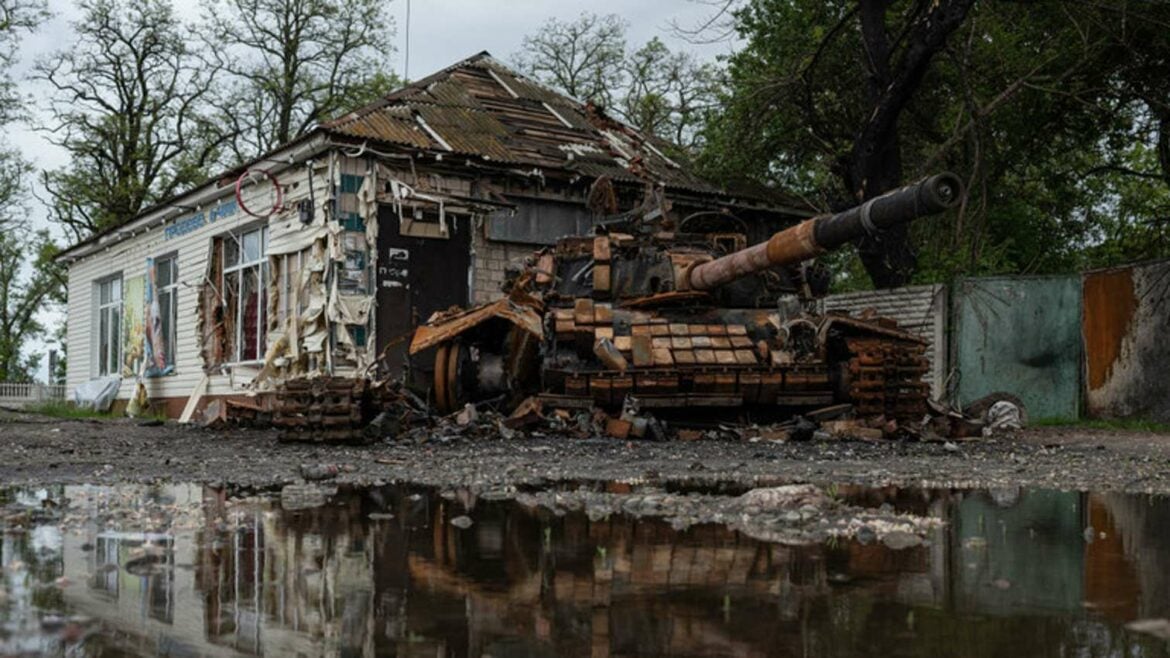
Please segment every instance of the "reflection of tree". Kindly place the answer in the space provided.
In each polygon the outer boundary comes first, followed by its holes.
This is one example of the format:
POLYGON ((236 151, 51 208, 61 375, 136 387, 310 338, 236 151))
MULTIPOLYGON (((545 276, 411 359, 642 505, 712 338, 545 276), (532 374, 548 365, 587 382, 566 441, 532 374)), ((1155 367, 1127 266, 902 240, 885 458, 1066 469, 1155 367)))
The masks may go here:
POLYGON ((47 614, 64 614, 66 607, 61 591, 51 586, 64 572, 64 560, 59 544, 39 540, 57 534, 57 526, 44 516, 42 505, 44 500, 60 500, 63 487, 49 487, 40 489, 0 489, 0 506, 7 511, 0 526, 0 592, 7 594, 7 601, 0 610, 0 655, 30 654, 35 651, 53 651, 58 645, 55 639, 41 631, 40 618, 47 614), (10 629, 20 629, 14 636, 10 629))

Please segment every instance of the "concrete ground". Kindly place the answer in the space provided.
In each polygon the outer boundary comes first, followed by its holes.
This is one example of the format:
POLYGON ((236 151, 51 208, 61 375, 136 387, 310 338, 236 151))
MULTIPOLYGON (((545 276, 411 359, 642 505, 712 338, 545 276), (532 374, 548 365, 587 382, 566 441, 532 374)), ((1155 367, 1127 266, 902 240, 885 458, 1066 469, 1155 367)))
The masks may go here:
POLYGON ((485 439, 452 439, 412 443, 381 443, 365 447, 281 444, 274 432, 245 430, 210 431, 173 425, 147 426, 128 419, 70 420, 4 412, 0 416, 0 483, 15 485, 58 483, 182 482, 215 483, 262 489, 301 481, 303 472, 314 478, 337 467, 336 481, 363 484, 406 482, 444 487, 497 488, 501 486, 535 487, 556 482, 593 481, 627 481, 700 486, 731 490, 790 483, 924 486, 949 488, 1026 486, 1074 490, 1170 493, 1170 434, 1052 427, 1026 430, 1011 438, 953 443, 831 441, 803 443, 738 442, 726 441, 656 442, 557 438, 485 439))

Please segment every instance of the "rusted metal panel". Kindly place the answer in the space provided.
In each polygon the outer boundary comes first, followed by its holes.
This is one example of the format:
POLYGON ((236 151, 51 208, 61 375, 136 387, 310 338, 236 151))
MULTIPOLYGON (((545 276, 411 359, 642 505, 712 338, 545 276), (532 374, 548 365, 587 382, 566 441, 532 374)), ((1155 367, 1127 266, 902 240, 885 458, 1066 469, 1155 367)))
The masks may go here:
POLYGON ((1170 422, 1170 377, 1165 376, 1170 369, 1170 342, 1166 338, 1170 323, 1170 260, 1156 263, 1090 272, 1084 275, 1083 288, 1084 316, 1082 326, 1085 347, 1086 405, 1088 415, 1095 418, 1138 418, 1170 422))
POLYGON ((953 341, 959 401, 965 404, 992 393, 1005 392, 1017 395, 1024 403, 1032 419, 1075 419, 1079 412, 1081 393, 1081 282, 1079 276, 1052 276, 1048 277, 995 277, 961 280, 956 284, 953 341))

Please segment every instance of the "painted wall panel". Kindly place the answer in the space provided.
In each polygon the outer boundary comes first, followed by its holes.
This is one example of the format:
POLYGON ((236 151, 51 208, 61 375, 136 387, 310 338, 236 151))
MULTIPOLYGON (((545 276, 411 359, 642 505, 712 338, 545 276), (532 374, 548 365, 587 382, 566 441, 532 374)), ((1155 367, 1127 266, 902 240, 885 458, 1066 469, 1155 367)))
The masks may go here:
POLYGON ((1083 291, 1084 317, 1082 326, 1085 348, 1086 413, 1093 418, 1139 418, 1170 423, 1170 377, 1165 376, 1170 369, 1170 321, 1170 260, 1154 263, 1091 272, 1084 274, 1083 291))
POLYGON ((995 391, 1016 394, 1024 403, 1030 418, 1076 418, 1079 412, 1081 355, 1081 281, 1079 276, 997 277, 959 280, 955 286, 953 351, 957 370, 959 400, 963 405, 995 391))

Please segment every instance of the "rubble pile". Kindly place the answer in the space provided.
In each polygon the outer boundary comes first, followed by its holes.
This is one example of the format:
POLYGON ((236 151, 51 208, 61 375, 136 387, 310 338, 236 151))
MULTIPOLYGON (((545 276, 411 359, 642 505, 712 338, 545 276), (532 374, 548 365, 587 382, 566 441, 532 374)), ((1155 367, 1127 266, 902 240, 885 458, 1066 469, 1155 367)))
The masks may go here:
POLYGON ((594 522, 621 515, 643 518, 661 518, 677 530, 710 523, 723 525, 756 539, 790 545, 815 544, 832 538, 855 539, 864 544, 874 541, 908 547, 923 543, 931 531, 941 526, 942 520, 880 509, 869 509, 849 504, 810 484, 797 484, 751 490, 738 496, 650 491, 625 494, 591 491, 585 488, 572 491, 543 491, 518 493, 512 496, 522 507, 547 509, 557 514, 583 512, 594 522))
MULTIPOLYGON (((608 438, 622 440, 731 440, 760 442, 849 441, 912 440, 939 441, 990 436, 1022 427, 1020 408, 1007 400, 980 407, 978 417, 934 403, 921 423, 900 422, 881 415, 860 416, 851 404, 834 405, 775 423, 719 422, 705 421, 698 415, 663 418, 640 408, 637 398, 628 395, 619 414, 599 408, 583 409, 551 406, 536 395, 526 399, 506 414, 499 400, 466 405, 451 414, 440 414, 418 396, 396 382, 372 385, 359 406, 365 410, 366 424, 352 428, 346 439, 367 442, 385 440, 419 443, 465 439, 486 440, 532 437, 562 437, 568 439, 608 438)), ((281 436, 286 440, 323 440, 304 430, 305 422, 300 420, 281 436)))

